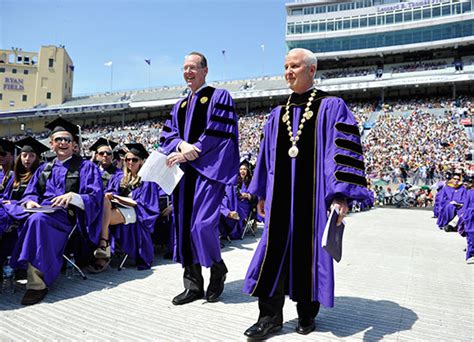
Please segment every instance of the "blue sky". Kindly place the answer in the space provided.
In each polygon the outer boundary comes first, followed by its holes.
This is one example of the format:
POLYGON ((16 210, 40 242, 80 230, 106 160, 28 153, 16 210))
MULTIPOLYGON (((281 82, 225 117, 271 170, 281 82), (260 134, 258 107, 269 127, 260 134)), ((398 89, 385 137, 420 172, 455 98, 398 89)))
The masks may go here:
POLYGON ((9 49, 13 46, 32 52, 38 51, 41 45, 64 45, 75 64, 74 95, 110 91, 110 70, 103 63, 113 61, 113 90, 147 88, 150 74, 150 86, 177 85, 184 84, 180 68, 186 53, 195 50, 203 52, 208 57, 209 67, 208 81, 282 74, 285 51, 285 24, 286 16, 285 3, 294 0, 204 0, 200 1, 182 0, 29 0, 0 0, 0 48, 9 49), (150 69, 143 59, 152 59, 150 69), (221 51, 226 50, 225 58, 221 51))

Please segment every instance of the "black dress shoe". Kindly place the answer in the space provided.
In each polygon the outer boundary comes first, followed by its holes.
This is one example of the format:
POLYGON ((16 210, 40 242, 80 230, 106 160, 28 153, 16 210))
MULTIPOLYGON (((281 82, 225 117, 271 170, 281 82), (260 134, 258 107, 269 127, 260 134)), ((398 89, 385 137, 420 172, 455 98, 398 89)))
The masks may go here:
POLYGON ((186 290, 177 296, 173 298, 172 303, 175 305, 181 305, 189 303, 202 298, 204 295, 203 291, 198 291, 187 289, 186 290))
POLYGON ((222 275, 224 276, 217 278, 219 279, 211 279, 211 281, 206 292, 206 300, 209 302, 217 302, 224 289, 224 284, 226 279, 226 275, 222 275))
POLYGON ((39 290, 28 289, 25 294, 21 302, 22 305, 32 305, 37 303, 44 299, 47 293, 48 293, 48 289, 46 287, 45 289, 39 290))
POLYGON ((272 319, 263 320, 258 322, 249 328, 243 334, 249 338, 247 339, 260 340, 266 338, 270 334, 278 331, 282 329, 282 322, 274 322, 272 319))
POLYGON ((299 318, 298 321, 296 328, 296 332, 303 335, 306 335, 315 330, 315 322, 314 318, 299 318))

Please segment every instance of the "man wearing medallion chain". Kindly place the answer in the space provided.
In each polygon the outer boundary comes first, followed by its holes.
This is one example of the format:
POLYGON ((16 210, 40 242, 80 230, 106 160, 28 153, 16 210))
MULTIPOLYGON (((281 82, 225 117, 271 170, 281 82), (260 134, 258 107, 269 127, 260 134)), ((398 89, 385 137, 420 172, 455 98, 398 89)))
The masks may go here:
POLYGON ((248 191, 259 198, 257 209, 265 219, 264 232, 248 270, 244 284, 244 291, 259 298, 260 315, 257 322, 244 333, 250 339, 261 339, 282 328, 284 299, 286 294, 297 303, 298 320, 296 332, 306 335, 315 329, 315 318, 322 303, 326 308, 334 305, 334 282, 332 257, 320 246, 329 208, 334 207, 340 208, 340 222, 348 210, 347 201, 352 199, 363 200, 366 196, 366 182, 360 135, 356 120, 342 99, 330 95, 312 87, 317 65, 315 55, 307 49, 294 49, 288 52, 285 61, 285 78, 289 87, 293 91, 285 106, 276 107, 270 114, 265 127, 256 168, 248 191))
POLYGON ((206 293, 207 302, 216 302, 223 291, 227 269, 221 257, 219 235, 220 204, 225 193, 225 185, 236 185, 239 162, 237 120, 233 99, 226 90, 214 88, 206 85, 205 80, 208 70, 205 56, 197 52, 192 52, 184 58, 183 75, 190 91, 189 95, 176 104, 164 126, 161 141, 163 151, 168 155, 167 164, 171 166, 179 163, 184 172, 183 177, 173 193, 175 228, 174 260, 181 263, 184 268, 183 280, 185 291, 174 298, 171 303, 178 306, 204 297, 203 279, 200 266, 211 267, 210 281, 206 293))

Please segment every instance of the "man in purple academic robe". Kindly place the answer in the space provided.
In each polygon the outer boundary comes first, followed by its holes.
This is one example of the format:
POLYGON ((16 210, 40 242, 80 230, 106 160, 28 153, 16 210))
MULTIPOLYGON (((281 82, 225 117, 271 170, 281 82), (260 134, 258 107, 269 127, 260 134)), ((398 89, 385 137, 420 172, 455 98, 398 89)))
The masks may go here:
POLYGON ((329 209, 334 206, 340 209, 340 222, 348 211, 347 200, 365 201, 367 194, 365 173, 359 129, 356 120, 342 99, 330 95, 312 87, 317 64, 316 58, 311 51, 304 49, 294 49, 288 52, 285 62, 285 78, 292 92, 285 106, 279 106, 271 112, 265 125, 257 163, 249 189, 250 193, 258 196, 257 210, 265 219, 264 231, 246 275, 244 283, 244 291, 259 298, 260 315, 257 322, 244 332, 249 339, 263 339, 269 334, 282 328, 283 317, 282 310, 286 293, 297 304, 298 320, 296 331, 301 334, 307 334, 315 329, 315 318, 322 303, 326 308, 334 305, 334 282, 332 257, 321 247, 321 240, 329 209))
POLYGON ((186 304, 204 296, 203 281, 201 266, 211 268, 210 282, 206 292, 206 299, 210 302, 216 302, 223 291, 227 269, 221 257, 218 228, 219 224, 220 207, 226 186, 236 184, 239 158, 238 153, 238 141, 237 120, 233 100, 227 90, 214 88, 206 85, 205 80, 208 70, 206 58, 201 53, 191 52, 184 60, 183 75, 190 91, 188 96, 180 101, 174 106, 170 117, 164 125, 161 140, 163 150, 168 156, 168 166, 179 163, 184 172, 184 176, 173 193, 175 226, 176 228, 174 254, 175 261, 180 262, 184 268, 184 283, 185 291, 174 298, 172 302, 176 305, 186 304))
POLYGON ((463 202, 466 194, 466 190, 462 184, 461 178, 461 174, 454 174, 451 180, 450 179, 443 188, 440 200, 439 212, 438 213, 437 224, 441 230, 442 229, 448 232, 451 231, 456 231, 457 221, 458 220, 454 220, 457 215, 458 210, 463 206, 463 202))
POLYGON ((22 300, 22 305, 31 305, 40 302, 47 294, 48 288, 55 280, 59 276, 63 262, 63 254, 65 250, 69 235, 75 226, 80 231, 80 235, 94 244, 98 244, 100 233, 103 199, 103 190, 101 178, 98 167, 91 162, 83 159, 73 153, 76 142, 77 126, 63 119, 59 118, 47 125, 52 131, 50 138, 51 149, 55 152, 56 158, 51 162, 46 163, 38 168, 25 191, 22 203, 27 209, 40 208, 44 206, 50 206, 58 208, 53 212, 49 213, 37 212, 31 214, 26 220, 20 232, 17 244, 12 254, 12 266, 15 267, 28 262, 27 277, 27 290, 22 300))

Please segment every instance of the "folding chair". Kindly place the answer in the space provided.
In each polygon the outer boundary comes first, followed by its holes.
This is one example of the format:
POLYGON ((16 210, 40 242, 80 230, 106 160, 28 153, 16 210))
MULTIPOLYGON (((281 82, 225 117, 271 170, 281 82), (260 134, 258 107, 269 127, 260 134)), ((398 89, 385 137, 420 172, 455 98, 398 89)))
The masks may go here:
MULTIPOLYGON (((68 263, 72 266, 78 271, 82 278, 82 279, 86 280, 87 278, 87 277, 83 272, 77 265, 74 261, 67 257, 66 254, 63 254, 63 257, 66 261, 68 263)), ((69 233, 67 245, 75 237, 74 233, 76 232, 77 225, 74 225, 74 226, 70 233, 69 233)))
POLYGON ((254 225, 256 225, 256 207, 253 207, 250 211, 245 221, 245 226, 242 234, 241 239, 242 240, 247 232, 251 232, 251 233, 254 237, 256 234, 256 229, 254 229, 254 225))

